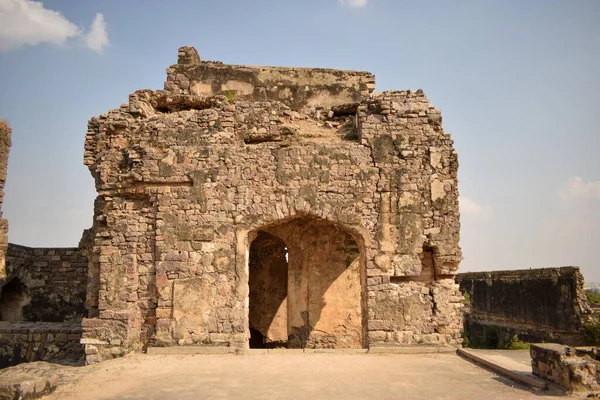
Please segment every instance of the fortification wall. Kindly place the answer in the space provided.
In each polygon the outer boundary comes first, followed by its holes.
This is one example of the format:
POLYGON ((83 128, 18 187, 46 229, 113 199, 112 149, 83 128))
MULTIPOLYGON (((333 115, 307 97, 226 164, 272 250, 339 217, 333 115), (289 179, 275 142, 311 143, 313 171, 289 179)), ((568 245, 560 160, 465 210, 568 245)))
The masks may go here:
POLYGON ((582 344, 580 329, 588 321, 592 311, 586 299, 583 287, 583 277, 578 267, 564 267, 522 270, 479 272, 458 274, 456 280, 460 285, 461 292, 470 295, 470 312, 466 314, 465 329, 472 345, 487 345, 491 346, 495 343, 509 343, 513 335, 518 335, 520 339, 532 342, 550 341, 574 345, 582 344))
POLYGON ((80 320, 87 315, 85 305, 87 282, 87 267, 88 261, 84 250, 80 248, 31 248, 13 244, 8 244, 7 261, 8 283, 4 286, 0 306, 0 316, 3 321, 35 321, 58 322, 76 320, 80 320))

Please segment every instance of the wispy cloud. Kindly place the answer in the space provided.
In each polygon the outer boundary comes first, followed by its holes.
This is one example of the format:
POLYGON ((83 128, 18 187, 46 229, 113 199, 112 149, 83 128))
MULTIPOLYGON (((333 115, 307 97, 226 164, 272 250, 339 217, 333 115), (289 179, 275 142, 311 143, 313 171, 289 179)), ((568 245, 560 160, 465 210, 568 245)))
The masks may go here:
POLYGON ((559 198, 566 201, 573 200, 600 200, 600 181, 585 181, 582 177, 574 176, 569 178, 565 187, 557 192, 559 198))
POLYGON ((368 0, 338 0, 339 3, 345 6, 347 6, 353 8, 360 8, 365 6, 368 2, 368 0))
POLYGON ((483 206, 479 204, 473 200, 469 198, 464 196, 460 196, 459 201, 460 213, 464 216, 472 216, 481 219, 486 219, 492 216, 493 208, 488 206, 483 206))
POLYGON ((42 2, 27 0, 0 0, 0 51, 8 51, 19 47, 28 45, 32 46, 45 43, 63 45, 70 39, 83 37, 85 46, 100 53, 108 43, 104 21, 102 14, 97 14, 89 33, 85 36, 82 29, 58 12, 45 8, 42 2))
POLYGON ((103 14, 97 13, 93 22, 92 23, 90 31, 85 37, 85 42, 87 47, 97 52, 101 53, 103 50, 109 43, 103 14))

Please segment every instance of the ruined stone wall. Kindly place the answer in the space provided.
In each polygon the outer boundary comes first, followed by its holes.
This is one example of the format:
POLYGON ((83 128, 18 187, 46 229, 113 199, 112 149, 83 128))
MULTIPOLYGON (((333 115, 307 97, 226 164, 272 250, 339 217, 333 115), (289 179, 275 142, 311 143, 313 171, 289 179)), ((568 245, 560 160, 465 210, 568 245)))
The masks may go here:
POLYGON ((14 323, 4 321, 0 323, 0 369, 25 362, 44 361, 71 363, 77 363, 83 361, 84 347, 80 343, 82 329, 80 323, 56 323, 24 322, 14 323))
POLYGON ((359 102, 375 89, 375 78, 370 72, 354 71, 346 71, 318 68, 297 68, 229 65, 219 62, 201 61, 194 47, 183 47, 179 49, 178 63, 167 69, 167 80, 164 88, 172 95, 195 95, 208 96, 223 95, 241 100, 254 101, 279 101, 296 110, 318 107, 328 108, 339 105, 359 102))
POLYGON ((5 121, 0 121, 0 292, 2 287, 6 282, 7 275, 6 272, 6 252, 8 248, 8 221, 2 217, 2 207, 4 195, 4 186, 6 181, 7 173, 8 157, 11 144, 11 130, 5 121))
POLYGON ((600 390, 600 358, 599 349, 594 347, 576 348, 554 343, 538 343, 531 345, 530 353, 532 360, 532 370, 533 374, 556 384, 564 390, 571 393, 587 393, 600 390))
POLYGON ((7 255, 7 262, 8 282, 0 299, 0 314, 1 320, 18 321, 46 321, 57 322, 73 320, 81 320, 87 313, 85 306, 87 283, 87 268, 88 261, 84 251, 80 248, 31 248, 13 244, 9 244, 7 255))
MULTIPOLYGON (((207 345, 248 346, 250 251, 252 241, 261 230, 281 238, 289 247, 290 265, 294 264, 294 244, 307 243, 298 232, 285 237, 284 224, 312 220, 350 234, 357 245, 360 261, 349 279, 358 289, 360 300, 360 334, 362 345, 413 343, 459 343, 461 297, 453 279, 460 261, 457 174, 458 161, 449 136, 442 131, 440 114, 420 90, 368 95, 373 75, 343 71, 229 66, 202 63, 190 48, 180 50, 180 64, 170 67, 164 91, 138 91, 131 95, 128 104, 90 121, 85 146, 85 161, 96 181, 98 193, 88 279, 88 305, 91 319, 84 319, 83 343, 98 350, 87 362, 97 361, 150 345, 207 345), (234 72, 257 76, 252 93, 244 93, 226 84, 234 72), (211 80, 211 92, 195 91, 190 87, 211 80), (295 103, 300 90, 322 94, 295 103), (274 95, 258 96, 256 87, 271 88, 274 95), (334 96, 344 84, 352 98, 334 96), (292 97, 276 94, 280 87, 288 87, 292 97), (263 77, 262 70, 281 77, 274 81, 263 77)), ((297 245, 296 257, 308 257, 300 263, 311 271, 310 251, 297 245)), ((304 232, 319 244, 322 232, 314 228, 304 232)), ((299 295, 291 299, 288 285, 288 313, 299 295)), ((336 326, 336 316, 325 325, 336 326)))
POLYGON ((520 339, 532 342, 551 341, 573 345, 582 344, 581 328, 589 319, 591 311, 583 289, 583 277, 578 267, 564 267, 522 270, 481 272, 458 274, 457 278, 461 292, 468 294, 470 299, 470 312, 466 315, 465 328, 470 341, 475 345, 492 345, 496 342, 507 344, 514 335, 518 335, 520 339))

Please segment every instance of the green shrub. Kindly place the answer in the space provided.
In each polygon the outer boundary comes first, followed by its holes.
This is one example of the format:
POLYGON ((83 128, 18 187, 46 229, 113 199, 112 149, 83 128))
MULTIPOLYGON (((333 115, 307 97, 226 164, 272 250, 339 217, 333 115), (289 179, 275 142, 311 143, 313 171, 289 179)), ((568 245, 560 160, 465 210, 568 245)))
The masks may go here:
POLYGON ((464 330, 462 331, 461 332, 461 338, 463 339, 462 346, 463 348, 467 348, 470 347, 470 343, 467 332, 464 330))
POLYGON ((464 298, 464 302, 466 305, 470 305, 471 303, 471 298, 469 293, 465 292, 463 296, 464 298))
POLYGON ((599 292, 594 290, 588 289, 589 290, 585 290, 585 292, 587 299, 590 304, 600 304, 600 294, 599 292))
POLYGON ((592 346, 600 346, 600 316, 595 323, 588 323, 584 325, 583 330, 583 338, 585 345, 592 346))
POLYGON ((518 335, 514 335, 512 338, 510 343, 508 344, 507 349, 512 350, 529 350, 530 348, 530 343, 528 342, 523 341, 518 338, 518 335))
POLYGON ((234 91, 227 91, 225 95, 225 96, 227 100, 230 104, 234 102, 236 99, 236 95, 234 91))

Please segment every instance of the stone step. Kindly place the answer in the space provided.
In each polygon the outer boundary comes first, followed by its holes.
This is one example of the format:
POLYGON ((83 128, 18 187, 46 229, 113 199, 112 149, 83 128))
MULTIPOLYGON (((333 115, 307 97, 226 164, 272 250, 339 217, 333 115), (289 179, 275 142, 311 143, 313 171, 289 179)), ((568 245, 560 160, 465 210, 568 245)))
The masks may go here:
POLYGON ((244 349, 232 347, 220 346, 183 346, 161 347, 147 347, 147 354, 152 355, 174 355, 197 354, 245 354, 249 355, 268 354, 368 354, 421 354, 452 353, 457 350, 453 347, 442 345, 433 346, 423 345, 406 345, 404 346, 372 346, 368 349, 293 349, 282 348, 266 349, 244 349))
POLYGON ((531 366, 523 363, 504 355, 494 354, 494 351, 479 351, 475 349, 457 349, 457 354, 469 360, 485 367, 493 371, 506 376, 520 383, 539 389, 545 390, 549 388, 549 382, 532 374, 531 366))
POLYGON ((426 354, 449 353, 454 353, 457 348, 446 345, 410 345, 388 346, 382 345, 380 346, 371 346, 369 349, 369 353, 374 354, 426 354))

